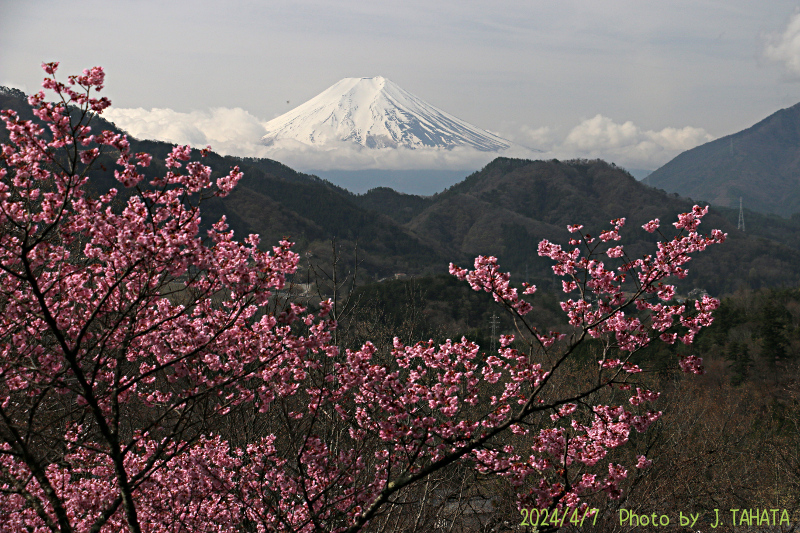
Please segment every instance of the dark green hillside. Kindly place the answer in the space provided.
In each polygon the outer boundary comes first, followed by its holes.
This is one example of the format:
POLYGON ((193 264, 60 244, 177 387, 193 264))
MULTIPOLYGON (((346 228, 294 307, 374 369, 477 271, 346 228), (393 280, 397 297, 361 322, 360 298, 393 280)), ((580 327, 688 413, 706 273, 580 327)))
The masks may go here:
MULTIPOLYGON (((447 338, 458 339, 465 336, 487 349, 491 346, 492 317, 495 317, 495 335, 514 333, 514 323, 509 315, 501 311, 489 293, 473 291, 468 284, 448 274, 405 280, 390 280, 358 287, 353 294, 353 301, 359 302, 352 317, 343 323, 343 329, 357 330, 356 326, 372 325, 369 334, 351 340, 353 347, 369 340, 390 346, 393 336, 401 336, 404 342, 415 342, 433 338, 441 342, 447 338)), ((558 304, 557 295, 551 292, 541 292, 529 298, 536 306, 528 318, 544 330, 564 330, 569 327, 558 304)))
MULTIPOLYGON (((231 195, 224 199, 212 198, 203 203, 203 225, 210 225, 224 215, 232 229, 241 237, 254 233, 261 234, 263 247, 269 247, 285 236, 297 242, 296 251, 329 249, 330 240, 336 239, 342 248, 351 252, 358 247, 362 271, 368 278, 384 276, 399 272, 421 272, 446 269, 448 259, 440 254, 433 243, 410 232, 379 211, 359 207, 356 196, 318 177, 299 173, 280 163, 272 160, 221 156, 212 152, 202 161, 213 168, 213 178, 224 175, 234 166, 239 165, 245 176, 231 195)), ((91 173, 90 188, 101 194, 112 187, 121 188, 113 175, 116 155, 107 153, 95 164, 91 173)), ((145 172, 151 176, 165 173, 163 160, 173 147, 168 143, 130 138, 132 152, 147 152, 154 155, 153 164, 145 172)), ((0 90, 0 109, 15 109, 23 119, 33 119, 30 108, 20 91, 0 90)), ((108 129, 120 132, 113 124, 95 116, 92 123, 93 131, 108 129)), ((6 128, 0 128, 0 143, 7 140, 6 128)), ((123 190, 119 192, 123 200, 128 191, 123 190)))
MULTIPOLYGON (((449 261, 468 266, 476 255, 498 255, 502 268, 512 272, 516 281, 527 280, 547 289, 559 287, 548 262, 537 255, 538 242, 545 238, 565 245, 568 240, 567 224, 582 223, 592 235, 609 228, 609 220, 624 216, 629 220, 623 234, 627 252, 633 257, 655 252, 656 237, 641 230, 641 224, 659 217, 668 231, 678 213, 689 211, 694 202, 639 183, 625 170, 601 161, 534 161, 499 158, 449 189, 430 197, 401 194, 387 188, 377 188, 357 196, 320 178, 300 173, 274 160, 227 157, 212 153, 203 161, 212 167, 214 177, 223 175, 238 164, 246 175, 231 195, 224 199, 212 198, 203 204, 203 223, 209 225, 224 215, 239 237, 258 232, 266 248, 285 236, 297 242, 296 250, 324 262, 330 255, 330 242, 335 239, 343 260, 352 265, 357 247, 361 281, 385 278, 400 273, 410 276, 446 273, 449 261)), ((787 219, 746 211, 747 233, 736 230, 738 210, 714 208, 701 229, 718 228, 730 234, 728 244, 715 247, 690 264, 690 276, 678 286, 684 293, 699 287, 717 295, 743 288, 800 286, 800 215, 787 219)), ((98 193, 119 186, 113 175, 115 154, 105 154, 91 172, 90 186, 98 193)), ((147 172, 153 175, 166 172, 162 161, 172 148, 166 143, 131 139, 133 152, 148 151, 156 157, 147 172)), ((32 117, 26 101, 13 91, 0 91, 0 108, 16 108, 24 118, 32 117)), ((114 128, 112 124, 97 119, 94 129, 114 128)), ((0 128, 0 143, 7 133, 0 128)))
POLYGON ((433 198, 401 193, 387 187, 378 187, 370 190, 365 194, 354 196, 354 200, 360 207, 387 215, 398 223, 403 224, 408 222, 422 211, 433 203, 433 198))
MULTIPOLYGON (((544 238, 566 244, 568 224, 582 223, 590 233, 597 234, 608 227, 611 219, 623 216, 628 220, 623 236, 632 257, 654 252, 656 237, 641 229, 641 225, 654 218, 661 219, 667 233, 679 213, 689 211, 694 202, 643 185, 622 169, 601 161, 533 161, 497 159, 482 170, 433 198, 434 203, 406 225, 416 232, 437 239, 443 248, 450 247, 467 257, 482 253, 498 255, 502 266, 520 277, 528 276, 531 281, 551 286, 555 283, 547 262, 538 257, 536 250, 539 241, 544 238)), ((785 286, 800 283, 800 250, 796 245, 800 228, 791 221, 784 221, 782 229, 776 229, 766 217, 753 213, 750 217, 753 230, 747 233, 739 232, 729 210, 722 212, 712 209, 701 229, 708 231, 716 227, 730 234, 728 242, 699 256, 689 267, 692 273, 681 285, 683 290, 699 287, 716 294, 734 291, 740 286, 785 286)))
POLYGON ((715 205, 730 207, 738 207, 740 196, 745 207, 763 213, 772 213, 787 217, 800 211, 800 103, 781 110, 749 128, 684 152, 651 174, 646 181, 653 186, 688 197, 705 200, 715 205))

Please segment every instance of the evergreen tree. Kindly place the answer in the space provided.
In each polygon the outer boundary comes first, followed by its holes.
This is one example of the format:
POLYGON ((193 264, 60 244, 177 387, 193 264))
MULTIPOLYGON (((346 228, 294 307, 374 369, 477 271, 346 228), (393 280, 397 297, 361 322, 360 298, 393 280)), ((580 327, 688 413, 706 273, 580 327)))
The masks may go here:
POLYGON ((741 384, 747 380, 753 362, 749 350, 749 345, 745 342, 740 342, 734 341, 729 344, 726 355, 728 360, 731 361, 731 384, 736 386, 741 384))

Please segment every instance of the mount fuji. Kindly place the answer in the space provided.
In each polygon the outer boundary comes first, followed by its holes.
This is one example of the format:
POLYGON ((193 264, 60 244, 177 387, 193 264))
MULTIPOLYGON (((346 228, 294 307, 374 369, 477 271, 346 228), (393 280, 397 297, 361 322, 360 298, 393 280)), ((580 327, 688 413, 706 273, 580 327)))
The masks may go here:
POLYGON ((261 140, 264 145, 271 146, 282 141, 296 141, 308 146, 321 148, 342 142, 349 142, 367 149, 400 148, 413 149, 450 149, 463 147, 484 152, 498 152, 515 146, 512 142, 470 124, 431 105, 385 78, 379 76, 368 78, 344 78, 305 103, 265 124, 266 133, 261 140))

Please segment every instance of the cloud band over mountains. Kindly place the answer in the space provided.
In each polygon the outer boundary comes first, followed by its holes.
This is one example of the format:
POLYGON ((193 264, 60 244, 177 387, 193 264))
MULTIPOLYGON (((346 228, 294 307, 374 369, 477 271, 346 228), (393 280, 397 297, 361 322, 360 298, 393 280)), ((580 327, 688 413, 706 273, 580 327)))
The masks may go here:
MULTIPOLYGON (((106 110, 105 117, 135 137, 196 146, 210 145, 215 151, 227 155, 271 158, 298 169, 342 169, 349 170, 373 168, 392 169, 475 169, 486 164, 498 154, 467 148, 370 149, 343 141, 322 150, 294 141, 280 141, 271 146, 263 146, 259 140, 266 133, 265 122, 242 108, 224 108, 220 107, 202 111, 178 112, 171 109, 113 108, 106 110)), ((600 158, 628 168, 656 169, 681 152, 714 139, 704 129, 690 126, 679 128, 669 127, 658 130, 646 130, 629 121, 621 123, 600 114, 581 122, 566 132, 557 132, 549 127, 509 126, 498 134, 519 144, 540 150, 544 153, 517 148, 498 153, 508 157, 543 159, 600 158)))
POLYGON ((642 129, 631 121, 619 123, 608 117, 598 114, 592 118, 584 120, 573 128, 565 135, 559 136, 546 127, 536 129, 524 128, 520 131, 522 144, 533 144, 560 159, 580 158, 603 159, 629 168, 652 169, 658 168, 682 152, 713 140, 713 137, 702 128, 688 126, 681 128, 668 127, 657 131, 642 129))

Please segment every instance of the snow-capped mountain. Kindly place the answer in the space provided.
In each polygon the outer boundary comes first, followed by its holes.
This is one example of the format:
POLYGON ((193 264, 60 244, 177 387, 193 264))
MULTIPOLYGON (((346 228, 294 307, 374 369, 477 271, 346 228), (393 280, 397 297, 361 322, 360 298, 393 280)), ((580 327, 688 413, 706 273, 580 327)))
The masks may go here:
POLYGON ((282 140, 295 140, 311 146, 324 147, 328 142, 349 141, 367 148, 445 148, 468 147, 482 151, 493 152, 510 148, 513 143, 461 120, 429 104, 385 78, 379 76, 370 78, 345 78, 305 103, 265 124, 268 133, 262 137, 262 142, 268 146, 282 140))

